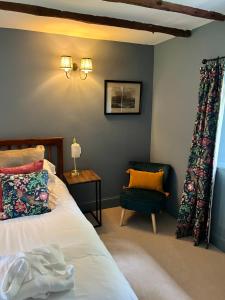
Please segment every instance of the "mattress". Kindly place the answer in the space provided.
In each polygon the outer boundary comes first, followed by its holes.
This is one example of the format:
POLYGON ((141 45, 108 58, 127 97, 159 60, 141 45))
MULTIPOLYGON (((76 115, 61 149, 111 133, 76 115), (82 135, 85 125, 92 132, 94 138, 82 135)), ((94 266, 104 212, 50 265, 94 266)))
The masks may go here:
POLYGON ((55 194, 50 196, 56 199, 56 208, 49 213, 37 216, 32 216, 8 220, 0 222, 0 255, 7 255, 14 254, 19 251, 29 251, 34 248, 52 244, 56 244, 60 246, 64 254, 66 262, 75 266, 75 285, 73 289, 67 292, 57 294, 53 294, 47 299, 56 300, 64 299, 69 300, 82 300, 86 299, 95 300, 133 300, 137 298, 129 284, 118 268, 112 257, 96 233, 93 227, 87 220, 80 210, 64 184, 59 178, 55 176, 55 182, 51 184, 51 190, 55 194))

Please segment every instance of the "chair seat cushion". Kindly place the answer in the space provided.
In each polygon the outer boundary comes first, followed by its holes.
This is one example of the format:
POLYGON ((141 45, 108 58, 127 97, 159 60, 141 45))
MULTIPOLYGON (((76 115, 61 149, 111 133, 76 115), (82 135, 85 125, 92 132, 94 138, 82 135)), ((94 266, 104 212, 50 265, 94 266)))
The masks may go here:
POLYGON ((167 201, 166 196, 162 193, 157 191, 140 189, 130 188, 131 189, 127 189, 123 190, 120 196, 120 203, 123 208, 136 211, 139 212, 149 214, 153 213, 157 213, 164 209, 167 201))

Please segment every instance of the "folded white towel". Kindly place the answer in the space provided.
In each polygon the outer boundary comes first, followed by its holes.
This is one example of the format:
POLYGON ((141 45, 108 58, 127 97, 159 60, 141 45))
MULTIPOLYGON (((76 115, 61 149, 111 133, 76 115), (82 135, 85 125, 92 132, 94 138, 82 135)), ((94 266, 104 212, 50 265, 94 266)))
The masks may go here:
POLYGON ((35 249, 30 252, 20 252, 13 256, 4 256, 0 257, 0 300, 24 300, 29 298, 34 299, 46 299, 49 295, 49 293, 66 291, 74 287, 74 265, 66 265, 62 251, 55 245, 51 245, 51 246, 35 249))

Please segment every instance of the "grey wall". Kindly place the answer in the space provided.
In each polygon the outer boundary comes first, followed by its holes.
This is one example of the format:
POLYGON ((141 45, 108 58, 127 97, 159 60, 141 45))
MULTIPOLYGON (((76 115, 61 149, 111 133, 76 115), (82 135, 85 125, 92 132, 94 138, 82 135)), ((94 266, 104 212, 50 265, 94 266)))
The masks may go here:
POLYGON ((72 164, 69 147, 73 136, 75 135, 82 147, 82 157, 77 161, 79 168, 93 168, 103 178, 103 198, 110 198, 118 195, 124 180, 124 171, 128 161, 132 159, 143 160, 149 160, 152 86, 153 74, 153 47, 115 42, 108 42, 24 31, 0 29, 0 138, 30 137, 45 136, 63 136, 65 140, 64 152, 65 156, 65 169, 72 169, 72 164), (135 116, 105 116, 103 112, 104 104, 104 79, 143 81, 142 114, 135 116), (80 80, 77 72, 73 74, 70 80, 66 79, 65 74, 59 68, 59 57, 64 54, 71 55, 77 63, 81 57, 93 57, 94 71, 85 81, 80 80))
POLYGON ((154 86, 152 117, 151 160, 169 163, 173 166, 175 171, 173 184, 174 188, 174 197, 172 202, 169 207, 171 213, 176 215, 184 180, 185 173, 190 149, 195 117, 197 109, 199 81, 199 71, 201 64, 203 58, 207 58, 221 56, 225 56, 225 23, 214 22, 199 29, 193 32, 193 37, 186 39, 177 38, 159 45, 155 47, 154 86))
MULTIPOLYGON (((174 168, 173 183, 173 199, 168 205, 168 209, 173 215, 177 215, 189 154, 198 100, 199 76, 199 71, 201 64, 203 58, 212 58, 225 55, 225 23, 214 22, 199 29, 194 32, 192 37, 188 39, 183 39, 177 38, 159 45, 155 47, 154 86, 152 116, 151 161, 159 161, 171 164, 174 168)), ((222 214, 225 215, 225 206, 222 214)))

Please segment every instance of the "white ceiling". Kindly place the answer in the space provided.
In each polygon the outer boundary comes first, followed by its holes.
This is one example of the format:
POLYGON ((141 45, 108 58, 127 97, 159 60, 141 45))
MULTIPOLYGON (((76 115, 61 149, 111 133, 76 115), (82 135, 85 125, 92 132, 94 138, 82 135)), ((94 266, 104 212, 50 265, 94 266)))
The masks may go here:
MULTIPOLYGON (((99 25, 95 25, 67 20, 53 18, 39 17, 19 13, 3 11, 0 10, 0 27, 5 28, 12 28, 51 33, 97 39, 118 41, 135 43, 153 45, 157 44, 172 38, 172 36, 160 33, 153 34, 149 32, 127 29, 99 25)), ((131 20, 171 27, 176 27, 182 29, 194 29, 210 22, 210 20, 202 19, 175 13, 151 9, 129 5, 105 2, 101 0, 42 0, 38 1, 34 0, 19 0, 11 2, 17 2, 38 5, 52 8, 102 16, 106 16, 131 20)), ((170 0, 170 2, 196 7, 204 9, 217 11, 225 14, 225 0, 170 0)))

